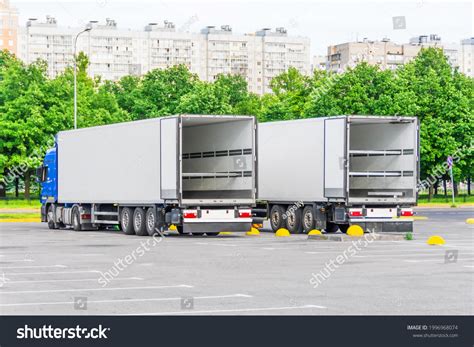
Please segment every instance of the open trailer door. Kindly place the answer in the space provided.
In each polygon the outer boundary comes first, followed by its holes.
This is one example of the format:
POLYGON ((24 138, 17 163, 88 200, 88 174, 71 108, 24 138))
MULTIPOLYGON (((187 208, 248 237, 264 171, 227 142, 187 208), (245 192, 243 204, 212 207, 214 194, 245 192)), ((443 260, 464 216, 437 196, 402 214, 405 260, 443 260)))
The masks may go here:
POLYGON ((344 199, 346 196, 346 182, 347 170, 346 166, 347 160, 346 156, 347 150, 347 118, 335 117, 331 118, 325 119, 324 132, 324 196, 329 199, 344 199))
POLYGON ((180 165, 179 156, 179 117, 161 118, 160 134, 161 142, 161 195, 162 199, 171 200, 179 200, 179 169, 180 165))

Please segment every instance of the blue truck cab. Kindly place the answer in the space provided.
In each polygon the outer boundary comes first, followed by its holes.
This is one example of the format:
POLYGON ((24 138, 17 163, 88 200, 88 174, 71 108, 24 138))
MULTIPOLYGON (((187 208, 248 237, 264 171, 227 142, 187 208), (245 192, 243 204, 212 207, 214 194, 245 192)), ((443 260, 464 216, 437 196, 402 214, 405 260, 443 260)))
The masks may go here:
POLYGON ((42 222, 47 222, 48 212, 49 206, 57 202, 58 198, 57 173, 57 147, 55 146, 47 151, 45 156, 43 162, 42 166, 38 170, 37 175, 39 179, 41 187, 40 201, 42 205, 41 208, 41 218, 42 222))

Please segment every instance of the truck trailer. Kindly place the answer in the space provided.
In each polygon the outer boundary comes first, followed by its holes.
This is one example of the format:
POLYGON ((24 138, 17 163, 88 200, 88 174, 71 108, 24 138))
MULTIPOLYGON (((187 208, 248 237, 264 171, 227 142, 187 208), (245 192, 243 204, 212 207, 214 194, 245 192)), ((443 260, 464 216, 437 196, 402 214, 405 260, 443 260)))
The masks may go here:
POLYGON ((419 125, 416 117, 351 116, 332 117, 262 123, 258 127, 258 206, 254 211, 269 218, 272 229, 287 228, 291 233, 308 232, 313 229, 324 230, 329 233, 339 231, 346 232, 350 225, 358 225, 367 231, 379 232, 392 231, 413 231, 413 207, 417 201, 417 180, 419 169, 419 125))
POLYGON ((248 116, 180 115, 58 132, 55 147, 48 150, 38 174, 41 182, 41 217, 50 229, 72 226, 74 230, 102 229, 112 225, 119 226, 126 234, 151 235, 165 230, 172 224, 182 233, 215 235, 222 231, 248 231, 252 224, 252 208, 255 204, 256 194, 256 123, 254 117, 248 116))

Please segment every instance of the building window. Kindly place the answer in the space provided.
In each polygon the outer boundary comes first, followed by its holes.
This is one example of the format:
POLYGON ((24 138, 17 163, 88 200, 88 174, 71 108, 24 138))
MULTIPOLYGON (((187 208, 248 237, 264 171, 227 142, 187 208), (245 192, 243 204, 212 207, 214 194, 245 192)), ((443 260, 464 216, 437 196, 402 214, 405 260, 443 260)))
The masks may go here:
POLYGON ((13 46, 14 42, 13 44, 13 40, 9 40, 8 43, 9 46, 13 46))

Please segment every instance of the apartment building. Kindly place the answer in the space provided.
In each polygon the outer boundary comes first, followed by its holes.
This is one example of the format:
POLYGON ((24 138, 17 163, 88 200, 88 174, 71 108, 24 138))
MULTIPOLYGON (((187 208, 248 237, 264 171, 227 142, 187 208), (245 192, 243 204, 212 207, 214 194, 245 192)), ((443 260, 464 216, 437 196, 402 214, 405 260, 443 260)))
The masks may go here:
POLYGON ((352 67, 361 62, 366 62, 371 65, 378 65, 383 69, 395 69, 402 64, 404 64, 415 58, 423 47, 437 47, 442 48, 451 66, 462 70, 460 56, 460 46, 456 44, 446 43, 442 42, 440 36, 432 34, 417 36, 410 39, 409 43, 400 44, 392 42, 387 38, 377 41, 371 41, 367 39, 356 42, 349 42, 331 46, 328 47, 328 54, 327 58, 328 70, 333 71, 344 71, 347 67, 352 67))
POLYGON ((6 49, 15 54, 17 53, 17 47, 18 25, 18 12, 16 8, 11 6, 9 0, 0 0, 0 50, 6 49))
POLYGON ((459 58, 460 62, 460 71, 471 77, 474 77, 474 37, 472 38, 465 39, 461 41, 461 45, 459 58))
MULTIPOLYGON (((310 43, 308 38, 288 36, 285 28, 278 28, 274 31, 264 29, 248 34, 234 34, 230 25, 224 25, 219 28, 210 25, 197 33, 179 32, 172 22, 166 21, 162 24, 150 23, 142 30, 121 29, 114 20, 108 18, 104 24, 89 23, 91 30, 79 36, 77 43, 77 52, 84 51, 90 58, 89 74, 108 80, 116 80, 125 75, 140 75, 157 68, 161 69, 180 64, 184 64, 203 80, 214 81, 218 74, 239 74, 246 78, 250 91, 260 94, 270 92, 270 82, 273 77, 293 66, 305 74, 310 74, 310 43)), ((74 39, 81 29, 60 27, 54 17, 47 17, 46 21, 30 20, 25 27, 20 29, 19 46, 19 55, 27 64, 42 58, 48 62, 49 76, 55 76, 72 64, 74 52, 74 39)))

